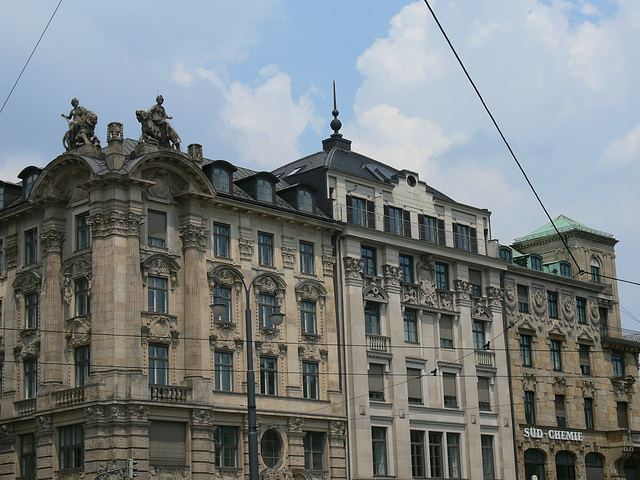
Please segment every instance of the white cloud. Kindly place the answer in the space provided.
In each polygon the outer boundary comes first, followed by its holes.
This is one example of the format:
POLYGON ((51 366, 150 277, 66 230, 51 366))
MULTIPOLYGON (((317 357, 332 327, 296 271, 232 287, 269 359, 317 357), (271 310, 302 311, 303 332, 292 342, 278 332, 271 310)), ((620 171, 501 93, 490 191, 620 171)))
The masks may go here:
POLYGON ((615 140, 608 145, 605 149, 602 156, 602 160, 605 164, 622 165, 626 165, 632 162, 637 161, 640 157, 640 123, 634 128, 622 137, 615 140))
POLYGON ((191 86, 193 76, 185 70, 184 62, 181 58, 176 61, 176 65, 172 73, 172 77, 175 82, 184 87, 188 87, 191 86))

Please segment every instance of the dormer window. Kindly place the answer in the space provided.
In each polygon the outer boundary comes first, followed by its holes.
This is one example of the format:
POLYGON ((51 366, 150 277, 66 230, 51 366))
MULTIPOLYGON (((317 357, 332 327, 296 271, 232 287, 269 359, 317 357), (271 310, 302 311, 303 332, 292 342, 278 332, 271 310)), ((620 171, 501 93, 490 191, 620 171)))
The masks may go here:
POLYGON ((268 180, 263 178, 259 178, 256 182, 257 192, 257 200, 267 202, 273 203, 273 186, 272 182, 268 180))
POLYGON ((298 192, 298 211, 304 212, 313 213, 313 197, 310 191, 301 188, 298 192))
POLYGON ((532 255, 530 258, 530 265, 533 270, 543 271, 542 270, 542 259, 541 257, 536 255, 532 255))
POLYGON ((567 262, 561 262, 559 266, 560 268, 560 275, 564 277, 571 277, 571 265, 567 262))
POLYGON ((503 260, 510 263, 512 262, 512 252, 509 248, 505 247, 501 247, 499 251, 500 257, 503 260))
POLYGON ((38 173, 34 173, 30 175, 25 179, 25 197, 29 198, 28 197, 38 177, 38 173))
POLYGON ((214 167, 212 170, 213 185, 216 190, 225 192, 230 194, 230 173, 226 169, 219 167, 214 167))

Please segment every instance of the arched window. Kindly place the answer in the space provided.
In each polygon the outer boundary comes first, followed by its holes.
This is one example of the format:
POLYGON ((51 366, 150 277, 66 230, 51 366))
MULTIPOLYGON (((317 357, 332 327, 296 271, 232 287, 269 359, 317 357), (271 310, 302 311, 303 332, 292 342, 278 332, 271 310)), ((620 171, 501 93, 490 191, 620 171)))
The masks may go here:
POLYGON ((591 281, 596 282, 601 282, 600 271, 600 263, 597 258, 593 257, 592 256, 590 264, 591 272, 591 281))
POLYGON ((273 430, 267 430, 263 435, 261 441, 261 454, 263 461, 267 467, 272 468, 276 467, 279 462, 281 454, 281 442, 277 433, 273 430))
POLYGON ((561 451, 556 454, 556 466, 557 480, 576 480, 575 469, 575 460, 574 455, 567 451, 561 451))
POLYGON ((528 480, 534 475, 537 475, 538 480, 545 480, 545 462, 543 453, 538 450, 534 449, 529 449, 524 452, 525 474, 525 478, 528 480))
POLYGON ((599 455, 594 453, 590 453, 586 455, 585 459, 587 478, 587 480, 604 480, 604 465, 603 458, 599 455))

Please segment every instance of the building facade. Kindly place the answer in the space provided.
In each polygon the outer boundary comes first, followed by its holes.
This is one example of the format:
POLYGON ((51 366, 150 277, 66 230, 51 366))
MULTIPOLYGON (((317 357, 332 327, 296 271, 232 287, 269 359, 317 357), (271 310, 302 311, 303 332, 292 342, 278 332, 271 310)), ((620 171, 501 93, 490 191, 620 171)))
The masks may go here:
POLYGON ((346 479, 346 432, 335 307, 333 237, 336 223, 315 206, 311 186, 286 184, 268 172, 253 172, 225 162, 204 159, 200 145, 190 145, 188 154, 148 142, 124 140, 121 123, 108 126, 108 146, 101 151, 94 143, 82 145, 54 159, 43 169, 28 167, 21 173, 22 185, 3 182, 0 221, 0 294, 2 318, 2 396, 0 418, 0 478, 45 479, 95 478, 96 473, 122 467, 127 458, 137 459, 140 478, 242 479, 248 463, 245 305, 252 313, 257 396, 260 471, 263 478, 314 479, 346 479), (279 309, 286 315, 282 326, 273 325, 271 314, 279 309), (222 316, 213 316, 213 303, 227 306, 222 316))
POLYGON ((515 473, 508 375, 503 329, 501 275, 507 266, 499 259, 497 243, 490 238, 490 211, 457 203, 426 184, 415 172, 399 170, 352 151, 349 142, 338 133, 339 125, 332 124, 335 133, 325 141, 324 150, 278 169, 273 173, 294 182, 313 183, 326 207, 344 226, 336 240, 338 299, 337 311, 344 329, 346 392, 349 422, 350 479, 385 477, 401 479, 424 478, 507 479, 515 473))
POLYGON ((519 478, 529 480, 536 474, 538 480, 551 479, 637 479, 639 470, 640 424, 638 418, 640 403, 637 395, 638 357, 640 350, 640 333, 621 329, 614 246, 617 242, 612 235, 600 232, 561 215, 553 221, 571 251, 573 258, 550 223, 515 241, 511 248, 501 246, 501 254, 509 265, 504 279, 506 316, 513 387, 514 424, 519 478))

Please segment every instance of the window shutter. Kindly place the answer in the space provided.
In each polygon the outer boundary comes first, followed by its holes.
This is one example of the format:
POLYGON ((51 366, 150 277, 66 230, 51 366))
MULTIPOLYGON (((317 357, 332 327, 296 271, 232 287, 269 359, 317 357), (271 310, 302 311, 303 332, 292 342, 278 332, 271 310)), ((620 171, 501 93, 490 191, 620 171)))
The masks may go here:
POLYGON ((165 240, 166 236, 166 213, 160 212, 148 211, 148 237, 165 240))
POLYGON ((376 397, 381 399, 384 398, 384 380, 383 382, 384 369, 383 365, 379 364, 370 364, 368 374, 369 388, 369 392, 372 393, 377 394, 376 397))
POLYGON ((410 211, 406 210, 403 210, 404 235, 405 237, 410 238, 411 238, 411 226, 410 211))
POLYGON ((409 401, 418 401, 422 402, 422 393, 420 375, 421 377, 421 369, 407 368, 407 376, 408 398, 409 401))
POLYGON ((489 383, 489 378, 483 377, 478 377, 478 400, 480 404, 484 403, 486 404, 490 404, 489 383))
POLYGON ((426 230, 425 219, 425 215, 421 214, 418 214, 419 234, 419 239, 425 241, 426 241, 426 230))
POLYGON ((476 228, 470 228, 470 234, 471 252, 474 253, 478 253, 478 252, 477 232, 476 228))
POLYGON ((383 208, 384 216, 383 221, 384 227, 384 231, 388 233, 390 232, 390 227, 389 210, 389 206, 384 204, 383 208))
POLYGON ((455 374, 443 373, 443 386, 444 396, 451 397, 456 397, 455 374))
POLYGON ((453 328, 452 321, 451 317, 443 315, 440 320, 440 334, 441 338, 447 339, 449 340, 453 340, 453 328))
POLYGON ((374 228, 376 227, 375 223, 375 205, 373 201, 368 200, 366 201, 367 217, 367 227, 370 228, 374 228))
POLYGON ((438 244, 441 245, 446 246, 445 228, 444 221, 443 219, 438 219, 437 221, 437 225, 438 233, 437 231, 438 244))
POLYGON ((556 395, 555 398, 555 403, 556 417, 565 417, 565 396, 563 395, 556 395))
POLYGON ((348 195, 346 198, 347 214, 347 221, 349 224, 353 224, 354 219, 353 218, 353 197, 348 195))
POLYGON ((149 455, 152 463, 168 465, 178 465, 182 466, 186 465, 186 441, 185 424, 178 422, 152 421, 149 427, 149 455))

